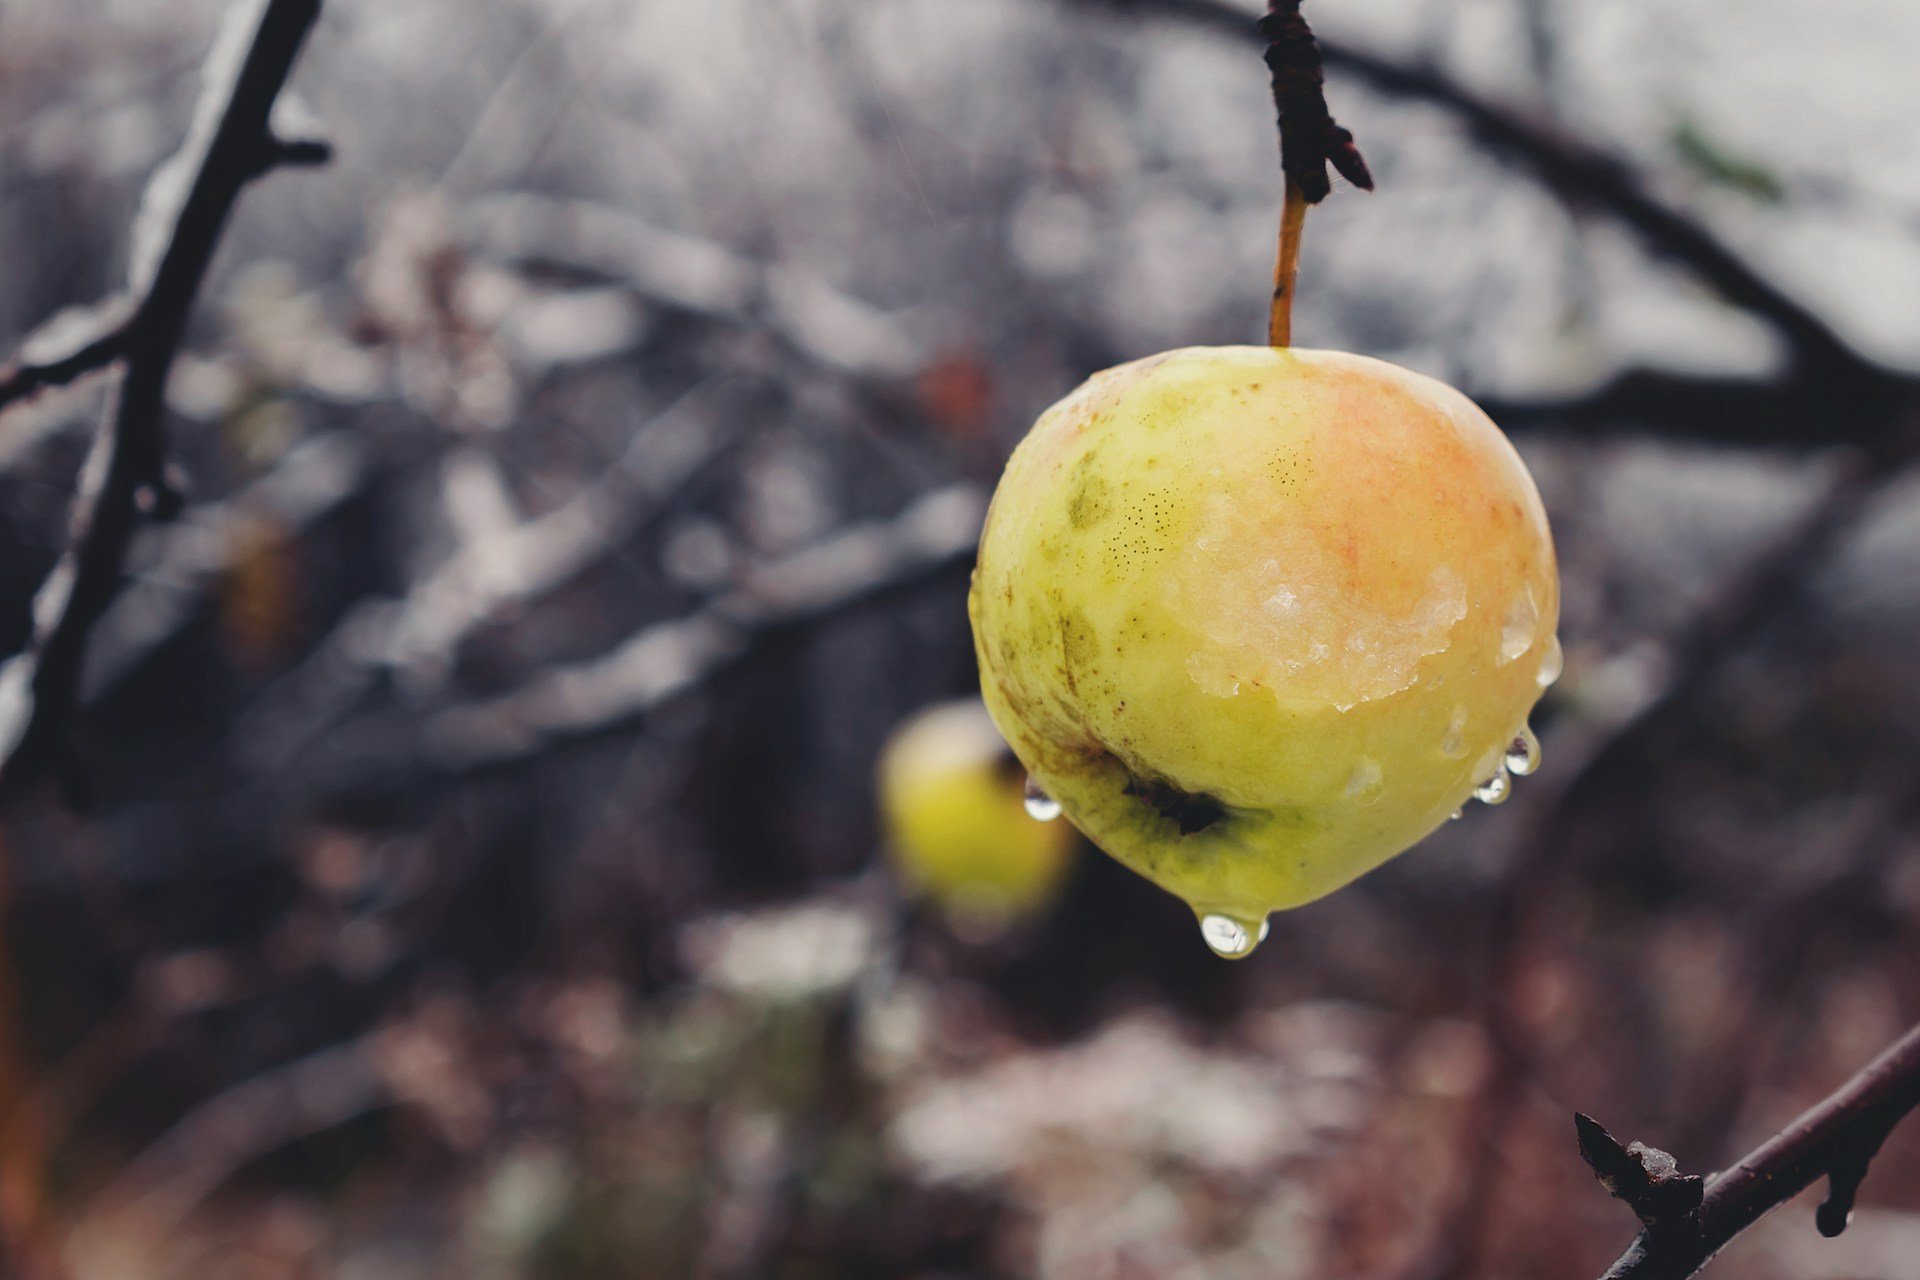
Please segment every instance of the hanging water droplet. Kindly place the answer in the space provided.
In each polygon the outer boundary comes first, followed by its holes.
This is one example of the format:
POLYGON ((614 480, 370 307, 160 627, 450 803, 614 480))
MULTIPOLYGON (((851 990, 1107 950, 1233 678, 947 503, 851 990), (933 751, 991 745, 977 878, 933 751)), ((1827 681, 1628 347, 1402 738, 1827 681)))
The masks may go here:
POLYGON ((1504 758, 1505 768, 1514 776, 1528 776, 1538 768, 1541 758, 1541 749, 1537 738, 1529 726, 1523 726, 1520 732, 1507 747, 1504 758))
POLYGON ((1255 926, 1221 914, 1208 914, 1201 917, 1200 924, 1204 940, 1211 950, 1223 958, 1242 958, 1250 954, 1268 936, 1269 922, 1263 918, 1255 926))
POLYGON ((1505 802, 1511 792, 1511 780, 1506 766, 1503 762, 1491 776, 1476 786, 1473 793, 1475 799, 1489 805, 1498 805, 1505 802))
POLYGON ((1564 664, 1563 648, 1557 634, 1550 640, 1543 654, 1536 678, 1540 688, 1549 687, 1559 679, 1563 672, 1564 664))
POLYGON ((1456 808, 1449 816, 1449 821, 1456 821, 1462 819, 1464 810, 1460 808, 1456 808))
POLYGON ((1043 790, 1032 778, 1028 777, 1025 783, 1024 798, 1024 806, 1028 815, 1036 821, 1050 822, 1060 818, 1062 811, 1061 805, 1043 790))
POLYGON ((1465 734, 1469 712, 1464 704, 1458 704, 1454 709, 1447 729, 1441 741, 1440 748, 1443 755, 1450 759, 1462 759, 1467 753, 1465 734))

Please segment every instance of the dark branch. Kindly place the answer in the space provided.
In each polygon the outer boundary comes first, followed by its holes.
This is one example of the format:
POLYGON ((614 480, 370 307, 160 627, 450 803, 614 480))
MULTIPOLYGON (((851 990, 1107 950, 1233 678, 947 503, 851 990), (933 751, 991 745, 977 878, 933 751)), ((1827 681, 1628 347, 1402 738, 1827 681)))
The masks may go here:
POLYGON ((1920 1104, 1920 1026, 1914 1028, 1844 1085, 1706 1184, 1704 1198, 1683 1229, 1646 1229, 1604 1275, 1602 1280, 1676 1280, 1694 1273, 1743 1230, 1823 1177, 1830 1179, 1832 1191, 1816 1216, 1821 1233, 1835 1236, 1845 1227, 1855 1192, 1871 1160, 1893 1128, 1920 1104))
POLYGON ((1519 1003, 1531 939, 1530 910, 1554 877, 1571 870, 1564 855, 1580 801, 1617 770, 1641 758, 1646 747, 1706 686, 1721 664, 1803 601, 1810 576, 1874 508, 1874 502, 1920 455, 1920 401, 1883 431, 1877 446, 1852 455, 1823 498, 1779 534, 1668 644, 1669 670, 1660 690, 1624 723, 1601 732, 1562 734, 1555 742, 1556 772, 1543 773, 1514 803, 1524 806, 1524 817, 1508 827, 1514 850, 1477 931, 1488 943, 1484 1023, 1496 1057, 1470 1108, 1476 1146, 1456 1204, 1447 1216, 1436 1260, 1409 1273, 1427 1280, 1458 1280, 1478 1274, 1501 1143, 1535 1061, 1524 1037, 1519 1003))
MULTIPOLYGON (((74 502, 69 546, 35 598, 33 635, 26 650, 0 667, 0 786, 11 790, 62 758, 89 632, 120 588, 126 552, 141 516, 164 512, 174 488, 165 473, 164 393, 191 307, 238 194, 249 181, 288 155, 269 127, 270 112, 318 15, 320 0, 266 0, 236 13, 206 65, 206 83, 194 127, 181 151, 153 176, 134 234, 132 282, 133 311, 114 341, 125 370, 86 463, 74 502)), ((105 362, 104 348, 95 343, 90 358, 105 362)), ((311 160, 312 149, 302 146, 298 157, 311 160)), ((71 359, 63 368, 84 371, 71 359)))
POLYGON ((1272 91, 1277 113, 1283 170, 1309 204, 1317 204, 1330 193, 1329 165, 1357 187, 1371 191, 1374 182, 1350 132, 1334 122, 1326 102, 1322 59, 1313 34, 1300 11, 1300 0, 1271 0, 1270 12, 1257 24, 1268 42, 1265 59, 1272 76, 1272 91))
POLYGON ((1578 430, 1584 435, 1620 429, 1641 429, 1666 437, 1716 444, 1802 449, 1847 444, 1879 444, 1899 419, 1891 406, 1894 395, 1920 399, 1920 387, 1903 378, 1836 383, 1794 368, 1779 376, 1697 375, 1650 368, 1630 368, 1588 391, 1559 398, 1520 399, 1481 395, 1475 399, 1510 435, 1535 430, 1578 430))
POLYGON ((0 370, 0 410, 49 388, 66 385, 110 365, 121 357, 134 309, 122 298, 81 311, 62 313, 26 340, 18 357, 0 370))
MULTIPOLYGON (((1767 321, 1788 340, 1800 362, 1876 381, 1890 376, 1846 345, 1823 319, 1761 275, 1705 224, 1653 196, 1630 167, 1618 158, 1467 88, 1434 67, 1402 63, 1361 48, 1323 39, 1318 45, 1326 66, 1349 73, 1389 95, 1428 102, 1446 110, 1496 152, 1525 167, 1569 204, 1601 211, 1634 231, 1650 250, 1679 264, 1730 302, 1767 321)), ((1253 35, 1247 12, 1223 0, 1067 0, 1072 4, 1186 20, 1243 40, 1253 35)))

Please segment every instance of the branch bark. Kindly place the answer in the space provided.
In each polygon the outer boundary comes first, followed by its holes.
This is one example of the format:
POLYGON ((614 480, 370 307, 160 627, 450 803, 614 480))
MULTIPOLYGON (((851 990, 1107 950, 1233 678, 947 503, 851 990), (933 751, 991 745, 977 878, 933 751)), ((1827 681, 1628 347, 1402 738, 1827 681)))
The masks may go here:
POLYGON ((70 544, 34 600, 34 631, 26 650, 0 666, 0 790, 12 791, 62 760, 89 634, 120 588, 126 553, 142 517, 164 517, 179 501, 166 475, 165 386, 193 304, 238 194, 251 180, 282 164, 309 164, 325 158, 325 147, 309 141, 283 142, 270 130, 271 111, 320 9, 320 0, 261 0, 234 12, 206 65, 203 95, 185 146, 153 176, 133 233, 132 309, 120 329, 109 329, 52 370, 41 364, 28 381, 75 375, 116 355, 124 365, 121 382, 95 437, 72 508, 70 544))
POLYGON ((1870 1161, 1893 1128, 1920 1105, 1920 1026, 1915 1027, 1844 1085, 1731 1166, 1708 1179, 1699 1208, 1684 1218, 1651 1223, 1603 1276, 1601 1280, 1676 1280, 1694 1274, 1743 1230, 1823 1177, 1830 1181, 1830 1193, 1816 1216, 1822 1235, 1839 1235, 1851 1212, 1854 1195, 1870 1161))

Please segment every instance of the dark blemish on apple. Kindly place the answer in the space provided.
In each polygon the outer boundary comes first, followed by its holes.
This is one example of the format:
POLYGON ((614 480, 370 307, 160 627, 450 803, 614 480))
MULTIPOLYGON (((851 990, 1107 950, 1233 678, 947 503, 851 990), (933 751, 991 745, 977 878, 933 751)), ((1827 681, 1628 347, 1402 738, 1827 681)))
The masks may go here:
POLYGON ((1209 795, 1190 793, 1163 781, 1144 781, 1131 776, 1123 793, 1141 800, 1166 819, 1174 823, 1182 835, 1192 835, 1207 829, 1226 818, 1227 810, 1223 803, 1209 795))
POLYGON ((1084 530, 1104 520, 1111 512, 1109 488, 1105 480, 1094 474, 1086 474, 1083 463, 1083 471, 1068 500, 1068 515, 1072 527, 1077 530, 1084 530))

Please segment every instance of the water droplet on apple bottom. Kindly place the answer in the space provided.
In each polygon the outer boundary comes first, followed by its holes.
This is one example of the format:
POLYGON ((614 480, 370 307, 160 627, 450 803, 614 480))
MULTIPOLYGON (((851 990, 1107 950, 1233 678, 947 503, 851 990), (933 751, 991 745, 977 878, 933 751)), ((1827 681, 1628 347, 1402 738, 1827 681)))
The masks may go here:
POLYGON ((1512 786, 1507 767, 1503 761, 1492 775, 1475 787, 1473 794, 1475 798, 1488 805, 1500 805, 1510 796, 1512 786))
POLYGON ((1460 820, 1463 816, 1464 810, 1460 808, 1456 808, 1449 816, 1449 821, 1455 821, 1460 820))
POLYGON ((1538 768, 1541 758, 1541 747, 1530 726, 1523 726, 1520 732, 1507 747, 1504 757, 1504 764, 1509 773, 1518 777, 1530 775, 1538 768))
POLYGON ((1239 959, 1251 954, 1269 934, 1269 921, 1263 918, 1256 925, 1219 914, 1206 914, 1200 918, 1201 933, 1209 948, 1222 958, 1239 959))
POLYGON ((1024 797, 1024 806, 1028 815, 1036 821, 1050 822, 1060 818, 1062 811, 1061 805, 1045 792, 1030 776, 1025 782, 1024 797))
POLYGON ((1551 638, 1541 660, 1536 679, 1541 688, 1547 688, 1557 681, 1563 672, 1564 664, 1563 648, 1557 635, 1551 638))

